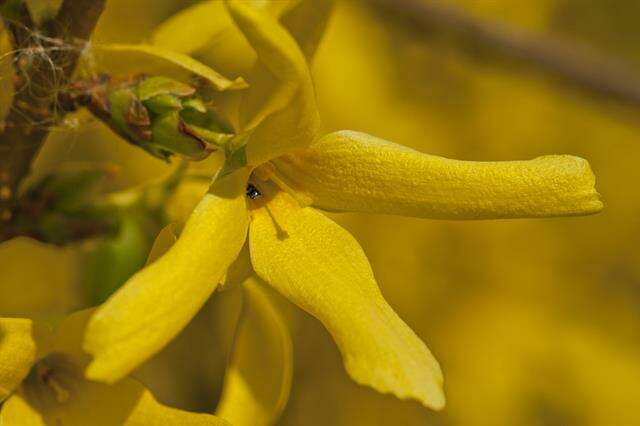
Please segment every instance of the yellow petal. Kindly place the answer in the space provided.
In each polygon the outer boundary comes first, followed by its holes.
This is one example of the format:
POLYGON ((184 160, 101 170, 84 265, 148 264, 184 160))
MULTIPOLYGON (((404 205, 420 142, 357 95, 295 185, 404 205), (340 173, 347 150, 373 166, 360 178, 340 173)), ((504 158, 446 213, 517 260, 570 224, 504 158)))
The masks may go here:
MULTIPOLYGON (((166 20, 155 29, 151 37, 152 44, 172 51, 190 55, 207 49, 216 50, 215 42, 222 33, 234 30, 232 21, 222 0, 207 0, 183 9, 166 20)), ((244 0, 257 8, 268 10, 271 15, 277 17, 296 5, 301 0, 281 0, 277 1, 251 0, 244 0)))
POLYGON ((0 408, 0 425, 5 426, 46 426, 47 424, 41 414, 30 404, 24 399, 23 395, 16 394, 8 398, 0 408))
POLYGON ((54 329, 50 352, 53 353, 62 353, 73 356, 76 361, 88 362, 89 358, 83 348, 83 343, 87 325, 90 319, 95 312, 95 307, 75 312, 65 317, 54 329))
POLYGON ((11 318, 0 318, 0 402, 13 392, 26 376, 37 358, 47 350, 49 338, 49 330, 44 326, 27 319, 11 318))
POLYGON ((233 288, 241 284, 254 274, 251 263, 248 242, 245 242, 245 244, 237 257, 228 269, 220 284, 218 289, 222 291, 233 288))
MULTIPOLYGON (((151 44, 173 51, 189 55, 197 55, 208 63, 212 63, 230 75, 244 75, 255 60, 255 54, 234 24, 221 0, 207 0, 183 9, 166 20, 155 29, 151 38, 151 44)), ((266 11, 275 18, 279 18, 283 26, 288 29, 301 48, 306 57, 311 61, 322 35, 330 12, 332 0, 245 0, 245 2, 266 11)))
POLYGON ((425 345, 388 305, 380 292, 367 259, 360 246, 350 234, 322 214, 310 207, 300 208, 288 194, 280 192, 263 207, 253 212, 249 238, 252 261, 258 275, 303 309, 319 319, 332 335, 342 354, 347 371, 356 382, 370 386, 383 393, 391 393, 400 398, 413 398, 434 409, 443 408, 442 376, 438 364, 425 345))
POLYGON ((194 210, 178 240, 165 255, 135 275, 102 306, 96 312, 88 326, 84 349, 95 357, 87 371, 87 377, 111 383, 120 379, 162 348, 191 320, 216 287, 226 270, 236 257, 244 244, 248 220, 245 197, 247 171, 241 170, 215 184, 194 210))
POLYGON ((168 50, 185 54, 192 54, 207 47, 220 32, 227 30, 232 26, 231 20, 221 0, 210 0, 200 2, 175 14, 165 21, 154 30, 151 39, 152 44, 168 50))
POLYGON ((101 52, 111 52, 119 55, 128 54, 134 56, 131 60, 126 62, 135 67, 143 67, 143 69, 135 69, 140 72, 153 64, 157 66, 166 68, 167 72, 173 71, 176 75, 187 73, 193 74, 203 78, 211 84, 216 90, 232 90, 243 89, 247 87, 246 82, 240 78, 231 81, 204 64, 186 55, 161 48, 156 46, 141 44, 103 44, 93 47, 101 52))
POLYGON ((70 396, 60 403, 52 399, 42 398, 42 391, 28 389, 8 399, 0 413, 0 426, 37 426, 52 425, 75 426, 133 426, 154 425, 217 426, 229 425, 226 421, 209 414, 193 413, 165 406, 157 402, 151 393, 135 380, 127 378, 114 385, 108 385, 82 380, 67 379, 63 382, 70 396))
POLYGON ((241 111, 242 128, 247 129, 255 129, 247 146, 247 156, 250 164, 257 165, 289 151, 307 146, 316 137, 319 127, 319 119, 313 86, 305 57, 293 37, 269 14, 242 1, 228 0, 227 5, 234 21, 257 53, 260 63, 250 78, 251 89, 246 92, 241 111))
POLYGON ((290 32, 292 36, 297 42, 308 61, 311 62, 324 33, 333 7, 333 0, 301 0, 284 15, 281 19, 281 24, 290 32))
MULTIPOLYGON (((208 191, 210 184, 210 174, 200 179, 193 179, 189 178, 183 179, 181 183, 177 186, 170 198, 165 205, 167 217, 172 221, 178 224, 184 224, 197 204, 208 191)), ((221 166, 216 164, 215 169, 221 166)))
POLYGON ((429 155, 361 133, 350 131, 341 131, 324 136, 308 150, 298 155, 291 155, 275 160, 274 163, 288 185, 307 195, 318 208, 334 211, 359 211, 431 218, 456 219, 484 219, 581 215, 596 213, 603 208, 595 186, 595 178, 587 161, 574 156, 562 155, 540 157, 529 161, 483 162, 460 161, 429 155))
POLYGON ((268 294, 255 277, 244 282, 244 305, 237 332, 232 356, 227 371, 222 395, 217 414, 235 426, 267 426, 275 423, 286 403, 290 392, 292 371, 292 353, 291 342, 288 330, 279 313, 273 305, 268 294))
POLYGON ((149 265, 158 259, 168 251, 175 243, 177 241, 179 232, 177 223, 170 223, 161 230, 156 237, 149 253, 146 264, 149 265))

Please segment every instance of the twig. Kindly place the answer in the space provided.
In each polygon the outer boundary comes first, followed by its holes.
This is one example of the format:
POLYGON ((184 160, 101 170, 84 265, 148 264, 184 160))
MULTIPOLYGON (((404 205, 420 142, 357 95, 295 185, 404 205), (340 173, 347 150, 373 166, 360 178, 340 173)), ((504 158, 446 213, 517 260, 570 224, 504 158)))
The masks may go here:
POLYGON ((510 59, 516 59, 536 68, 540 71, 557 77, 585 91, 640 108, 640 71, 616 58, 604 56, 587 47, 560 41, 551 37, 530 32, 501 23, 477 18, 470 15, 458 7, 446 6, 432 0, 366 0, 387 14, 399 18, 423 32, 444 31, 455 35, 463 42, 474 47, 482 47, 510 59))
MULTIPOLYGON (((34 24, 30 13, 25 2, 21 2, 18 4, 14 5, 14 9, 11 17, 12 21, 9 23, 8 28, 14 41, 14 45, 24 45, 29 36, 28 29, 33 28, 34 24)), ((6 2, 1 0, 0 7, 3 7, 6 2)))
POLYGON ((48 130, 42 123, 52 124, 57 119, 61 118, 55 107, 56 92, 67 83, 71 77, 82 51, 83 45, 89 37, 105 6, 106 0, 64 0, 55 18, 39 31, 34 28, 30 18, 7 22, 12 35, 15 54, 14 61, 17 73, 15 82, 16 90, 3 132, 0 136, 0 242, 5 227, 11 221, 16 201, 16 194, 21 181, 29 171, 32 162, 48 134, 48 130))

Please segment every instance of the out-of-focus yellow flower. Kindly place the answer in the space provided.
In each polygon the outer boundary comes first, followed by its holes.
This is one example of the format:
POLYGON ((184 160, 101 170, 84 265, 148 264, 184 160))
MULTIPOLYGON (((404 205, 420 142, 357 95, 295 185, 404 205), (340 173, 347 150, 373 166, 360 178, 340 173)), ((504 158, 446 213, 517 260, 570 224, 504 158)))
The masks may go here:
MULTIPOLYGON (((233 20, 256 52, 260 62, 248 80, 251 86, 244 96, 240 116, 247 143, 227 150, 227 163, 186 224, 177 242, 159 259, 136 275, 95 313, 88 326, 84 348, 95 357, 86 372, 91 379, 115 382, 167 344, 191 319, 222 280, 228 283, 241 282, 254 273, 289 299, 321 321, 330 332, 343 355, 345 366, 354 381, 403 399, 408 397, 436 410, 445 406, 440 367, 425 345, 397 315, 381 295, 366 256, 353 236, 316 210, 373 212, 432 218, 481 219, 578 215, 597 213, 602 207, 588 162, 572 156, 547 156, 528 161, 482 163, 450 160, 420 153, 361 133, 345 131, 319 137, 320 127, 314 91, 306 60, 314 50, 305 39, 295 38, 267 12, 240 1, 226 2, 233 20)), ((271 397, 270 404, 261 399, 264 393, 253 393, 250 402, 238 396, 234 403, 276 406, 281 399, 271 397)), ((284 379, 270 391, 282 392, 284 379)), ((260 370, 244 371, 249 378, 260 370)), ((305 31, 302 37, 310 37, 315 31, 305 31)), ((252 392, 237 392, 248 397, 252 392)))
POLYGON ((234 349, 226 373, 222 395, 216 413, 234 425, 271 425, 284 408, 288 399, 292 380, 292 347, 288 329, 282 318, 270 299, 269 295, 254 276, 243 282, 244 305, 236 335, 234 349))
POLYGON ((212 415, 192 413, 164 406, 156 401, 150 392, 134 379, 126 378, 112 385, 87 381, 82 374, 89 359, 82 350, 81 345, 84 329, 92 311, 88 310, 70 315, 54 329, 29 319, 9 318, 0 318, 0 402, 4 402, 0 410, 0 423, 4 426, 32 426, 62 424, 71 426, 106 425, 176 424, 185 425, 227 425, 226 421, 212 415))

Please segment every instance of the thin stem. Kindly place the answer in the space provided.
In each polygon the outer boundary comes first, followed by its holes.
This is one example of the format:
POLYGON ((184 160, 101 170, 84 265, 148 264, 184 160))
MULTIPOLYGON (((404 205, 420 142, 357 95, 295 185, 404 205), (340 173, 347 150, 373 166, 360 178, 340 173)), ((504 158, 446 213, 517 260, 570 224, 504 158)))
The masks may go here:
POLYGON ((438 2, 430 0, 367 0, 389 15, 398 18, 425 33, 436 30, 445 31, 456 36, 464 43, 474 48, 482 47, 507 58, 518 60, 536 68, 540 71, 557 77, 589 93, 598 95, 640 108, 640 81, 637 70, 617 58, 604 56, 587 47, 565 42, 543 35, 530 32, 501 23, 477 18, 456 7, 443 5, 438 2))

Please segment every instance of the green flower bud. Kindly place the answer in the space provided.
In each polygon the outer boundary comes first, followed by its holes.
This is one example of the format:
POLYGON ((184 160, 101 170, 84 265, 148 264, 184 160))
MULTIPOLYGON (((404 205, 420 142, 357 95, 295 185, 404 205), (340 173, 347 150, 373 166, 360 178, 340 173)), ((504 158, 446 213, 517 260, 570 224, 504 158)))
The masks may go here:
POLYGON ((144 76, 122 80, 118 80, 108 77, 103 77, 90 81, 78 82, 68 91, 61 96, 61 104, 69 110, 77 106, 87 106, 94 114, 108 125, 119 135, 131 143, 137 145, 156 157, 167 160, 173 155, 178 155, 191 160, 202 160, 212 152, 224 146, 233 136, 233 130, 217 113, 212 107, 196 94, 196 89, 189 85, 166 77, 158 76, 153 77, 144 76))

